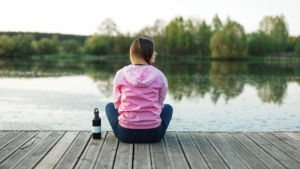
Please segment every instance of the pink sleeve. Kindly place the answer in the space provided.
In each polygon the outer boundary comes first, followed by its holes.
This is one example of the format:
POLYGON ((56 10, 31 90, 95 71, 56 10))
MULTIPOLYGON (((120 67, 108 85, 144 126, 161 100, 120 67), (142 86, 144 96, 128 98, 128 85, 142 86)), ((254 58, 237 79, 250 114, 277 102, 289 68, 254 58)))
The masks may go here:
POLYGON ((164 74, 161 73, 162 85, 162 87, 159 92, 159 101, 158 99, 160 106, 161 104, 162 109, 164 105, 164 101, 168 90, 168 83, 167 79, 164 75, 164 74))
POLYGON ((114 78, 113 83, 113 102, 116 109, 118 109, 120 105, 121 101, 121 93, 119 81, 119 72, 117 72, 114 78))

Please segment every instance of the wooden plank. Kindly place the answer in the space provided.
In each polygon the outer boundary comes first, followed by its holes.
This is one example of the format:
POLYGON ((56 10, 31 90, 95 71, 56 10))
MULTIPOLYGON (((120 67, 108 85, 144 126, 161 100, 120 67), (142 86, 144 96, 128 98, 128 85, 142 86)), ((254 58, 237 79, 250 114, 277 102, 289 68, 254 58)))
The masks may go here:
POLYGON ((38 146, 39 146, 42 141, 51 133, 49 132, 39 132, 39 133, 24 145, 21 147, 4 161, 4 162, 0 164, 0 168, 10 168, 15 165, 17 164, 25 158, 26 156, 27 155, 38 146))
POLYGON ((203 133, 195 132, 192 133, 191 134, 192 139, 195 143, 197 148, 201 153, 203 157, 207 163, 210 168, 228 168, 227 164, 226 164, 214 149, 214 147, 212 147, 204 136, 205 135, 203 133))
POLYGON ((78 163, 76 164, 75 169, 84 169, 93 168, 96 162, 98 156, 100 152, 103 145, 103 143, 106 137, 107 132, 101 132, 101 138, 103 139, 95 139, 91 138, 88 145, 80 159, 78 163))
POLYGON ((166 147, 171 164, 172 168, 176 168, 181 169, 190 168, 188 163, 186 160, 184 153, 181 148, 180 144, 176 136, 175 132, 167 132, 164 138, 166 146, 166 147))
POLYGON ((236 168, 240 169, 243 168, 247 168, 243 162, 233 153, 229 147, 229 145, 216 133, 205 133, 205 136, 209 141, 215 148, 218 153, 224 160, 228 164, 230 168, 236 168))
POLYGON ((10 133, 12 132, 10 131, 0 131, 0 139, 10 133))
POLYGON ((130 143, 119 142, 119 146, 118 147, 116 156, 114 166, 115 169, 130 169, 132 168, 133 152, 133 145, 134 144, 130 143))
POLYGON ((19 163, 12 167, 14 167, 17 169, 32 168, 36 166, 37 164, 49 151, 56 143, 59 139, 63 136, 64 132, 59 132, 53 131, 55 132, 51 132, 46 139, 45 139, 32 151, 19 163))
POLYGON ((112 132, 108 132, 108 133, 105 140, 104 139, 104 143, 100 153, 97 159, 96 164, 94 167, 95 169, 102 168, 113 168, 114 161, 116 152, 118 145, 118 141, 117 139, 112 132))
POLYGON ((268 167, 266 168, 286 168, 281 164, 265 151, 254 142, 245 135, 246 134, 240 133, 232 133, 232 136, 238 140, 238 142, 245 147, 250 151, 259 159, 268 167))
POLYGON ((171 167, 170 160, 167 151, 164 141, 164 140, 159 141, 161 142, 151 143, 150 146, 151 157, 152 167, 154 169, 170 169, 171 167))
POLYGON ((72 143, 78 134, 80 132, 67 132, 58 142, 51 150, 41 161, 35 168, 36 169, 54 168, 56 164, 57 164, 59 160, 64 154, 72 143))
POLYGON ((21 136, 16 139, 10 144, 3 148, 0 152, 0 163, 2 162, 12 154, 20 147, 25 144, 26 144, 27 140, 28 141, 38 133, 36 132, 26 132, 21 135, 21 136))
POLYGON ((183 149, 185 155, 191 168, 209 168, 202 156, 200 152, 198 150, 196 146, 192 140, 191 141, 190 134, 187 132, 176 132, 178 138, 183 149))
MULTIPOLYGON (((107 132, 107 137, 100 140, 94 140, 87 137, 87 141, 77 145, 73 152, 68 155, 69 157, 73 156, 73 160, 66 160, 66 164, 64 168, 145 168, 208 168, 227 168, 233 165, 231 158, 238 159, 245 167, 254 168, 300 168, 300 151, 299 153, 300 140, 297 140, 300 133, 294 132, 248 133, 209 133, 167 132, 165 139, 157 143, 145 144, 129 144, 121 142, 119 144, 112 132, 107 132), (229 152, 224 153, 224 150, 229 150, 229 152), (174 164, 177 163, 182 163, 181 160, 185 164, 174 164), (262 163, 266 166, 261 165, 262 163)), ((63 131, 60 136, 54 132, 39 132, 9 131, 0 131, 0 135, 4 136, 0 140, 0 168, 54 168, 61 164, 64 158, 78 138, 74 139, 76 135, 71 136, 73 132, 67 132, 63 137, 63 131), (8 141, 8 143, 2 140, 8 141)), ((233 166, 241 168, 238 164, 233 166)), ((81 140, 85 140, 83 136, 81 140)))
POLYGON ((136 169, 151 169, 151 165, 150 148, 150 144, 146 144, 136 143, 134 145, 134 151, 133 168, 136 169))
POLYGON ((84 150, 85 149, 87 144, 91 137, 91 132, 80 132, 70 147, 67 151, 62 158, 55 167, 57 169, 63 169, 72 168, 75 166, 84 150))
POLYGON ((300 151, 300 141, 298 141, 295 139, 282 132, 272 132, 272 134, 279 138, 281 140, 288 144, 297 150, 300 151))
POLYGON ((218 133, 227 143, 235 154, 246 164, 248 168, 262 169, 267 167, 255 156, 245 148, 230 135, 228 134, 230 133, 218 133))
POLYGON ((270 154, 282 164, 286 167, 288 168, 292 168, 297 169, 300 167, 299 164, 277 148, 277 147, 273 145, 269 142, 264 139, 256 133, 252 132, 254 133, 245 133, 247 136, 262 148, 270 154))
POLYGON ((0 144, 0 150, 6 146, 7 145, 11 143, 11 142, 25 132, 22 131, 14 131, 6 135, 2 138, 1 137, 0 144))
POLYGON ((288 144, 282 141, 275 136, 268 132, 269 133, 259 133, 260 135, 277 147, 282 151, 284 152, 300 164, 300 152, 295 149, 288 144))
POLYGON ((300 142, 300 136, 295 132, 283 132, 286 134, 291 137, 300 142))

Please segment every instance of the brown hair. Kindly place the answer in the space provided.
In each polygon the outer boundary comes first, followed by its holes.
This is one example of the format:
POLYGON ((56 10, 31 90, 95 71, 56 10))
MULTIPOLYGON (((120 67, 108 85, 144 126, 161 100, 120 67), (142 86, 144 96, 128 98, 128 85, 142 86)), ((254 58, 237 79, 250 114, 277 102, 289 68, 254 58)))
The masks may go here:
POLYGON ((153 41, 147 38, 140 37, 136 39, 135 39, 131 45, 130 50, 130 58, 133 63, 134 64, 135 64, 134 61, 135 60, 139 58, 141 58, 149 64, 150 64, 150 60, 154 52, 154 45, 153 41))

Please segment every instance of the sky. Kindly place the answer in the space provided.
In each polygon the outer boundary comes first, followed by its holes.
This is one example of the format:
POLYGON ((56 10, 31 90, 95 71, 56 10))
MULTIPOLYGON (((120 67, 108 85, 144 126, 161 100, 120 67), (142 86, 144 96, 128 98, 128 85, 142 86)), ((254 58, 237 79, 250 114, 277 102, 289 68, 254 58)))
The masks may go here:
POLYGON ((243 25, 247 33, 256 31, 259 27, 260 20, 265 16, 273 16, 283 14, 287 22, 290 35, 296 36, 300 34, 300 0, 153 0, 149 1, 141 0, 0 0, 0 31, 19 31, 40 32, 91 35, 98 32, 98 27, 105 19, 110 18, 117 24, 119 30, 123 33, 135 33, 147 26, 152 26, 156 19, 161 19, 166 23, 178 16, 183 16, 184 19, 191 18, 198 18, 204 20, 209 24, 216 13, 224 21, 229 17, 243 25))

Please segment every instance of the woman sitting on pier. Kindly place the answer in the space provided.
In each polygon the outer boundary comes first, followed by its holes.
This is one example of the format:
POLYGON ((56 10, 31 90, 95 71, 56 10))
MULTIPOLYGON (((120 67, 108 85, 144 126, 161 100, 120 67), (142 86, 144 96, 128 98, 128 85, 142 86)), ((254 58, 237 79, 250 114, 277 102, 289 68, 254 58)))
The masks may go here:
POLYGON ((105 108, 107 117, 115 135, 120 141, 134 143, 147 143, 160 141, 164 136, 172 116, 173 110, 171 105, 167 104, 163 104, 168 90, 168 83, 164 74, 158 69, 151 65, 155 62, 155 59, 157 54, 154 48, 154 44, 152 40, 140 37, 134 40, 130 48, 130 58, 131 64, 120 69, 115 75, 113 87, 113 103, 108 103, 105 108))

